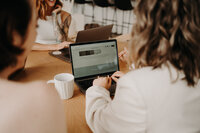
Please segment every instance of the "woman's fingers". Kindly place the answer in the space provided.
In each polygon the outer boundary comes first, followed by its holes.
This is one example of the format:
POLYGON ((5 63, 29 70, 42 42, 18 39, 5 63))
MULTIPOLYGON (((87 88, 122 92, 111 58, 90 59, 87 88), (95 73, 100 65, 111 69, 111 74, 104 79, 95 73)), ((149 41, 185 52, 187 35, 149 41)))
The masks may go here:
POLYGON ((118 80, 119 79, 113 76, 111 77, 113 81, 114 80, 116 83, 118 80))
POLYGON ((123 72, 119 71, 115 72, 111 77, 116 83, 120 77, 121 78, 124 74, 123 72))
POLYGON ((66 48, 70 47, 68 46, 73 42, 69 42, 65 41, 59 44, 60 46, 61 47, 66 48))
POLYGON ((123 50, 123 52, 122 50, 119 54, 119 57, 123 56, 123 55, 127 52, 123 50))
POLYGON ((110 77, 99 77, 93 81, 93 85, 100 86, 104 88, 109 89, 111 85, 110 77))
POLYGON ((127 65, 129 61, 128 57, 129 59, 129 53, 126 47, 124 47, 124 50, 119 53, 119 58, 121 61, 126 63, 127 65))
POLYGON ((54 10, 52 11, 55 13, 57 13, 61 11, 62 9, 63 8, 59 5, 56 5, 54 10))

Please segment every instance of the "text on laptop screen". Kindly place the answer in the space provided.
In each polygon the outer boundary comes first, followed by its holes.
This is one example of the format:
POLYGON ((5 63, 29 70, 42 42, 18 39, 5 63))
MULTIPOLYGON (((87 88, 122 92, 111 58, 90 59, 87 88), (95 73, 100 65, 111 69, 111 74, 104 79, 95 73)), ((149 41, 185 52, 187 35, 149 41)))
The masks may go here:
POLYGON ((76 45, 71 47, 71 53, 73 65, 73 69, 75 78, 86 77, 86 76, 97 75, 99 74, 113 72, 118 70, 118 63, 117 46, 115 41, 109 41, 107 42, 100 42, 89 44, 80 45, 76 45))

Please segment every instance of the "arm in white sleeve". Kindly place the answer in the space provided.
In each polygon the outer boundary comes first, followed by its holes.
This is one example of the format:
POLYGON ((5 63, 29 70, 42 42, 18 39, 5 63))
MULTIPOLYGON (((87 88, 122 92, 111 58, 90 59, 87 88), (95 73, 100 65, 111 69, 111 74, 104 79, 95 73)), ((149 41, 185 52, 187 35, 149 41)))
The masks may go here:
POLYGON ((146 130, 146 107, 143 98, 138 90, 136 86, 131 79, 123 78, 118 81, 118 83, 116 93, 114 99, 112 100, 109 93, 106 89, 97 86, 93 86, 88 89, 86 93, 86 120, 89 126, 93 132, 98 133, 110 132, 129 133, 129 132, 134 133, 144 133, 146 130))

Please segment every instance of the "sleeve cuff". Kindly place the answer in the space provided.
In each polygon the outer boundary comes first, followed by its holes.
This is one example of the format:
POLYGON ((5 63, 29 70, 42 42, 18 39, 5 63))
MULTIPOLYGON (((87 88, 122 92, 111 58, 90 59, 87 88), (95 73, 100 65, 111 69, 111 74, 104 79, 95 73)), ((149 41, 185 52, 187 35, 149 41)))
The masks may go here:
POLYGON ((92 87, 91 85, 91 87, 87 89, 86 94, 91 93, 96 94, 94 93, 99 94, 100 94, 110 97, 110 92, 106 89, 104 87, 98 86, 93 85, 92 87))

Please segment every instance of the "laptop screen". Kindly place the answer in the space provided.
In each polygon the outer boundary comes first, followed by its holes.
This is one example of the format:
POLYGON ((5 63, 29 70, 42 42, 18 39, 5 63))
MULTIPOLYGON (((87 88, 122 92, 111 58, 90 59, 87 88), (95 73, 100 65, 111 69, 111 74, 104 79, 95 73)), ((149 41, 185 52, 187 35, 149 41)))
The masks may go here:
POLYGON ((104 41, 87 43, 77 44, 73 44, 70 46, 71 54, 72 67, 75 78, 78 78, 92 76, 114 72, 119 70, 118 58, 117 45, 116 40, 107 40, 109 41, 104 41))

